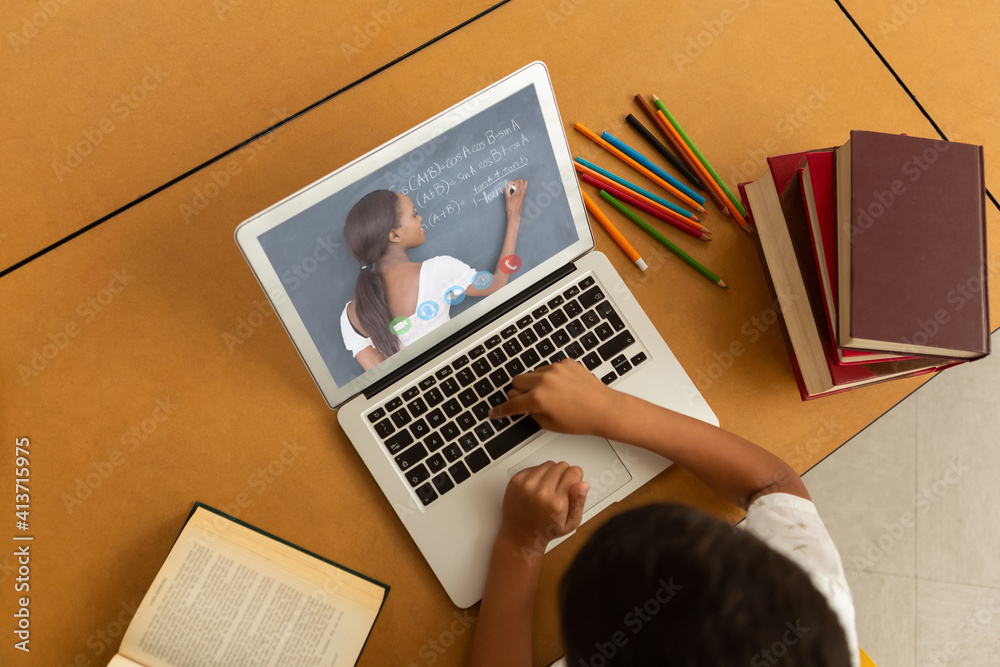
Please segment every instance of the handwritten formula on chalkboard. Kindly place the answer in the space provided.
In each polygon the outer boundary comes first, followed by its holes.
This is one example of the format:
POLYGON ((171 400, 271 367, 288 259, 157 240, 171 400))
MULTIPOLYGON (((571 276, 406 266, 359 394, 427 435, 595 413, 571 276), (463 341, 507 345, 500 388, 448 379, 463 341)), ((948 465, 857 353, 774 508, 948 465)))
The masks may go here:
MULTIPOLYGON (((521 262, 519 270, 509 278, 513 286, 521 276, 579 239, 535 87, 530 85, 487 107, 475 108, 475 98, 458 109, 463 118, 451 128, 355 180, 309 208, 259 237, 262 247, 338 385, 342 385, 357 376, 361 368, 344 344, 338 320, 345 303, 352 299, 360 267, 344 243, 343 231, 347 213, 363 196, 375 190, 386 189, 409 196, 427 228, 424 243, 408 251, 410 261, 421 262, 441 254, 457 258, 474 269, 491 271, 496 267, 508 220, 503 189, 509 180, 525 179, 527 186, 515 251, 521 262)), ((478 300, 471 297, 450 309, 453 319, 478 300)), ((568 182, 575 184, 575 175, 570 173, 568 182)))
POLYGON ((409 195, 417 207, 428 212, 424 216, 425 224, 432 227, 452 216, 460 214, 469 205, 476 206, 488 204, 500 196, 507 181, 524 177, 516 173, 529 165, 529 159, 524 149, 532 142, 515 119, 511 119, 504 128, 486 130, 481 140, 471 144, 464 144, 453 154, 440 161, 436 160, 420 172, 409 177, 404 185, 393 188, 398 193, 409 195), (471 190, 462 189, 462 185, 471 185, 471 190), (453 192, 463 198, 453 197, 453 192))

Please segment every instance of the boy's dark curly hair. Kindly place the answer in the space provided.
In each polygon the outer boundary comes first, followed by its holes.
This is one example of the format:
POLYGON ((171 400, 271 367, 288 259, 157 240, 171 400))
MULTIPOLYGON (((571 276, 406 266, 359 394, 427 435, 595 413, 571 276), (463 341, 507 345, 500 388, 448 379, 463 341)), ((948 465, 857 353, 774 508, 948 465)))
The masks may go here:
POLYGON ((569 666, 656 665, 686 667, 781 666, 786 667, 840 667, 850 664, 849 649, 841 622, 801 568, 753 535, 700 511, 679 505, 658 504, 623 512, 596 531, 579 553, 559 584, 562 633, 569 666))

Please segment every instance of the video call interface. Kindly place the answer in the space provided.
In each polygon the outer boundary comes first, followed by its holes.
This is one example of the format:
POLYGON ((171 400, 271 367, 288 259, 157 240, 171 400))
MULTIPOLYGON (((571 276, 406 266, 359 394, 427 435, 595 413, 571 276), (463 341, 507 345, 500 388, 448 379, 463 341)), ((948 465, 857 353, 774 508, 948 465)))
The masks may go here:
MULTIPOLYGON (((433 331, 450 319, 465 323, 462 314, 483 298, 466 294, 467 288, 487 289, 500 272, 508 277, 503 290, 518 289, 518 278, 579 240, 534 86, 530 85, 479 111, 475 97, 456 111, 470 117, 335 192, 318 203, 261 234, 258 239, 281 284, 338 386, 343 386, 366 372, 356 351, 365 337, 343 314, 354 298, 360 272, 367 270, 349 249, 345 231, 349 211, 371 192, 384 199, 392 192, 399 202, 413 205, 410 211, 400 209, 408 241, 407 260, 422 264, 418 293, 422 295, 409 313, 398 314, 390 321, 391 334, 398 337, 402 350, 428 348, 441 338, 433 331), (519 181, 526 181, 514 251, 500 256, 508 225, 507 198, 503 192, 519 181), (420 218, 419 237, 412 226, 414 214, 420 218)), ((345 171, 356 176, 358 167, 406 144, 406 136, 345 171)), ((362 228, 357 219, 376 220, 372 225, 386 224, 377 215, 355 216, 350 230, 356 251, 361 237, 354 230, 362 228)))

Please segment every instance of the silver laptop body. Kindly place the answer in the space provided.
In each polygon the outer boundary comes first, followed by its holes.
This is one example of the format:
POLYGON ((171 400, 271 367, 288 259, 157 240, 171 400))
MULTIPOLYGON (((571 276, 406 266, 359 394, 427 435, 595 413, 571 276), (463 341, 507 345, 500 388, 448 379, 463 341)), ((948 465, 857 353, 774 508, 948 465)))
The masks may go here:
MULTIPOLYGON (((716 425, 718 420, 606 257, 596 250, 547 69, 534 62, 242 223, 236 230, 237 242, 340 424, 453 602, 460 607, 472 606, 482 597, 492 544, 501 521, 501 503, 508 480, 517 470, 551 459, 581 466, 591 486, 583 521, 631 493, 671 464, 668 460, 632 446, 591 436, 570 436, 540 430, 530 417, 492 422, 484 417, 489 406, 504 399, 512 375, 570 356, 614 388, 716 425), (528 185, 510 283, 485 298, 455 299, 447 292, 432 310, 450 305, 451 317, 374 367, 365 371, 348 349, 343 317, 360 265, 347 250, 343 234, 345 214, 363 194, 378 188, 408 195, 423 217, 427 240, 410 254, 411 261, 446 256, 486 272, 495 268, 505 219, 502 189, 514 179, 527 179, 528 185)), ((421 307, 403 325, 424 319, 421 307)))

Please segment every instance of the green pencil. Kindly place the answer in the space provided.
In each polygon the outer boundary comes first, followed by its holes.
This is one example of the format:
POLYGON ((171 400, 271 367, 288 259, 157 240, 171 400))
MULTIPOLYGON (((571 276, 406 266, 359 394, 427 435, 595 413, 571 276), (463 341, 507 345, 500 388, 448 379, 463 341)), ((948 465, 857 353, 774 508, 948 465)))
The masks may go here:
POLYGON ((744 218, 748 215, 740 200, 734 194, 681 127, 662 102, 656 95, 652 95, 655 104, 664 114, 688 146, 705 167, 712 177, 722 189, 728 198, 736 207, 744 218))
POLYGON ((718 286, 728 289, 727 285, 716 275, 704 267, 685 252, 636 215, 622 203, 604 190, 600 190, 600 195, 620 212, 642 228, 662 244, 718 286))

